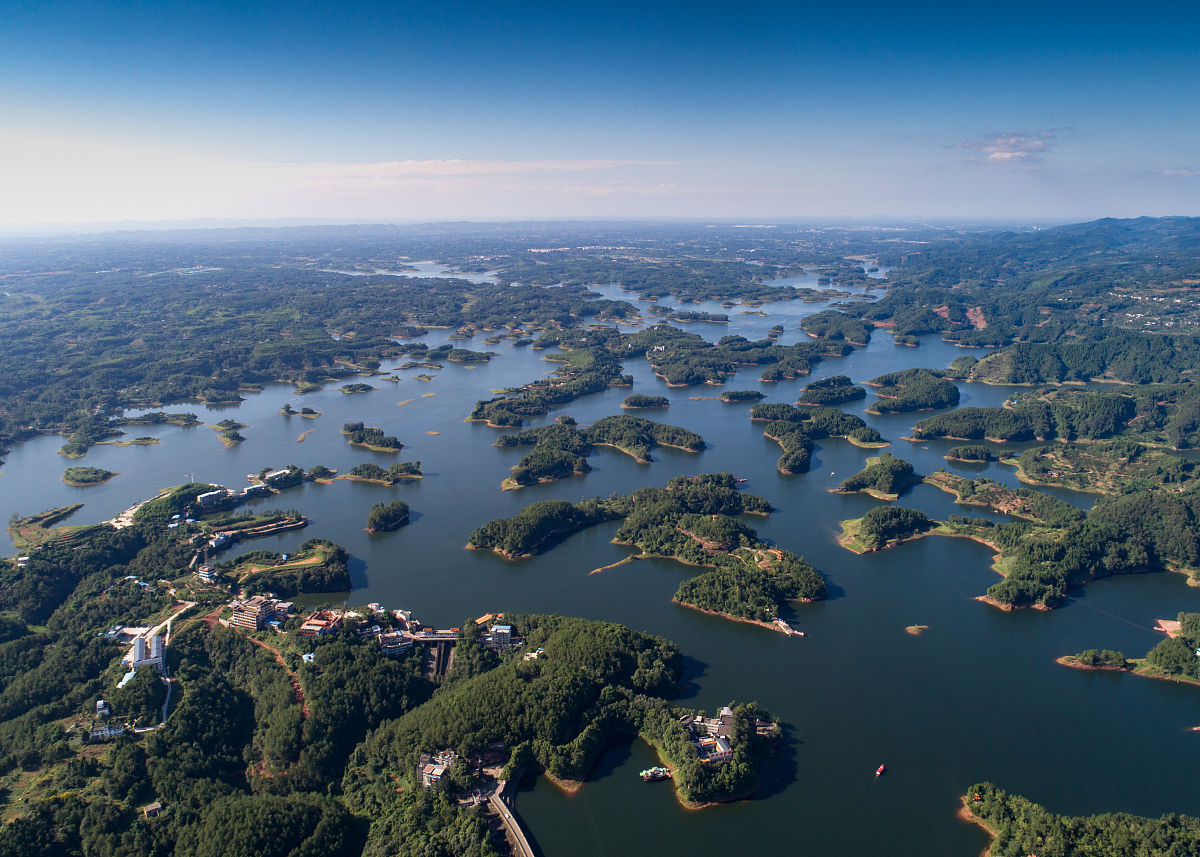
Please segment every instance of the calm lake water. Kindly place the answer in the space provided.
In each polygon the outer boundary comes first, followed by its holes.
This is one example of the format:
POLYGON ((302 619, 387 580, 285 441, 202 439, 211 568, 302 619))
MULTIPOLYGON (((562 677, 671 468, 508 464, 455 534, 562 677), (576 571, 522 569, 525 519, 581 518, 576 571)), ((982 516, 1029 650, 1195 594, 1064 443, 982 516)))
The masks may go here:
MULTIPOLYGON (((1192 787, 1200 742, 1200 689, 1126 675, 1078 672, 1055 665, 1054 657, 1090 647, 1112 647, 1139 656, 1157 642, 1153 620, 1200 608, 1200 593, 1175 574, 1144 575, 1094 583, 1059 611, 1004 614, 971 599, 996 580, 989 550, 971 541, 929 538, 863 558, 844 551, 833 541, 841 520, 859 516, 878 501, 827 494, 873 454, 838 440, 822 441, 809 474, 782 476, 774 468, 781 450, 748 421, 748 406, 722 404, 714 387, 668 389, 640 359, 625 363, 636 385, 586 397, 560 410, 584 424, 614 413, 630 391, 666 395, 672 407, 635 413, 702 433, 710 447, 700 455, 661 449, 647 466, 608 448, 595 452, 589 475, 508 493, 498 487, 523 451, 493 448, 498 431, 462 421, 477 399, 552 371, 540 353, 504 344, 490 364, 448 365, 426 384, 407 371, 398 385, 374 378, 372 393, 345 396, 336 385, 302 397, 280 384, 231 408, 186 407, 210 425, 229 416, 247 424, 244 442, 226 451, 212 428, 132 427, 130 434, 160 437, 157 447, 95 447, 78 463, 56 455, 63 438, 41 437, 16 447, 0 470, 0 515, 27 514, 72 502, 86 503, 72 523, 103 521, 163 487, 194 479, 237 486, 265 466, 322 464, 345 472, 361 461, 393 462, 394 456, 351 449, 338 429, 349 419, 380 426, 407 444, 399 459, 421 461, 426 479, 389 488, 362 484, 306 485, 253 505, 262 508, 297 508, 312 520, 308 529, 242 546, 288 551, 315 535, 344 544, 352 555, 353 605, 373 601, 414 610, 425 622, 445 627, 492 610, 550 612, 616 621, 675 640, 688 657, 686 704, 711 710, 733 700, 755 700, 787 724, 787 737, 765 774, 759 799, 691 814, 680 809, 668 784, 643 784, 635 774, 653 760, 641 743, 612 747, 580 794, 568 797, 541 780, 526 785, 517 808, 546 857, 659 853, 783 852, 792 855, 976 855, 986 843, 982 832, 955 819, 958 795, 975 780, 988 779, 1061 812, 1200 813, 1200 797, 1192 787), (792 638, 671 605, 673 590, 691 570, 667 561, 637 562, 597 576, 587 573, 629 553, 609 542, 616 523, 578 534, 540 557, 513 563, 462 548, 472 528, 540 499, 602 496, 663 483, 673 475, 731 470, 779 510, 768 519, 750 518, 762 537, 804 555, 828 577, 831 597, 823 603, 797 606, 793 617, 808 637, 792 638), (413 507, 413 523, 393 533, 368 536, 362 529, 370 505, 401 497, 413 507), (59 478, 72 462, 121 473, 102 486, 69 489, 59 478), (285 402, 323 412, 316 421, 278 415, 285 402), (903 631, 911 623, 931 626, 919 639, 903 631)), ((916 349, 896 347, 882 330, 867 348, 823 364, 806 380, 760 385, 757 368, 746 367, 725 389, 763 389, 768 401, 793 402, 804 382, 840 373, 862 382, 884 372, 917 366, 942 367, 965 352, 931 337, 916 349)), ((945 463, 949 442, 910 443, 901 439, 921 415, 865 416, 921 474, 941 467, 1017 485, 1010 467, 945 463)), ((767 319, 706 302, 686 309, 729 313, 730 325, 684 324, 712 340, 736 332, 755 339, 777 322, 787 328, 780 343, 803 341, 798 320, 828 305, 792 302, 766 306, 767 319)), ((920 485, 899 501, 935 516, 974 512, 934 489, 920 485)), ((1014 388, 962 384, 963 404, 999 405, 1014 388)), ((1060 491, 1066 500, 1087 508, 1090 496, 1060 491)), ((448 332, 435 330, 425 341, 438 345, 448 332)), ((463 347, 486 350, 479 337, 463 347)), ((632 298, 609 286, 606 296, 632 298)), ((785 283, 816 286, 811 277, 785 283)))

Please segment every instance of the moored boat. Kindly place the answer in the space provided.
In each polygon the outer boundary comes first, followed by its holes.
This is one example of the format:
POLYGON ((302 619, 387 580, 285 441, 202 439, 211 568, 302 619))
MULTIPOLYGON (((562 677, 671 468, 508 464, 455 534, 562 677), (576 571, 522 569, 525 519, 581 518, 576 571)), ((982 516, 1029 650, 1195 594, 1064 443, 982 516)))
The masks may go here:
POLYGON ((671 773, 670 769, 663 767, 653 767, 640 772, 640 776, 644 781, 648 782, 671 778, 671 773))
POLYGON ((886 768, 886 764, 880 764, 875 773, 877 777, 881 776, 885 772, 886 768))

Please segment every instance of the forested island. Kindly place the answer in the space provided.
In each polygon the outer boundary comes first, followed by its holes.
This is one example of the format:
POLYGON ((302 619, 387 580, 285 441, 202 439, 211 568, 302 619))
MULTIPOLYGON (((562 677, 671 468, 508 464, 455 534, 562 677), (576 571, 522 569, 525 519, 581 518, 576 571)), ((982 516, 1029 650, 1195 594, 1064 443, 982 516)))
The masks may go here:
POLYGON ((360 446, 375 452, 399 452, 404 446, 395 436, 385 435, 380 427, 367 427, 361 422, 349 422, 344 424, 341 433, 346 435, 350 444, 360 446))
POLYGON ((641 557, 667 557, 688 565, 711 568, 683 582, 675 594, 676 602, 730 618, 767 624, 776 622, 787 601, 815 601, 825 597, 825 581, 803 558, 758 541, 755 532, 733 516, 770 513, 770 504, 761 497, 740 492, 731 473, 674 477, 665 488, 643 488, 626 497, 582 501, 576 504, 555 500, 535 502, 511 518, 495 520, 472 532, 467 547, 492 550, 509 559, 528 557, 571 534, 605 521, 624 519, 613 541, 639 548, 641 557))
POLYGON ((953 446, 944 457, 948 460, 965 462, 984 463, 993 460, 997 457, 988 446, 979 444, 953 446))
POLYGON ((351 481, 366 482, 389 486, 404 480, 424 478, 420 468, 421 461, 394 463, 385 468, 371 462, 365 462, 355 465, 351 470, 336 478, 351 481))
POLYGON ((750 414, 751 422, 768 422, 763 434, 776 442, 784 449, 776 465, 780 473, 802 473, 808 470, 815 440, 828 437, 841 437, 857 446, 868 448, 888 446, 876 429, 869 427, 860 417, 829 407, 819 406, 800 408, 785 404, 759 404, 752 407, 750 414))
POLYGON ((866 398, 866 391, 862 388, 854 385, 850 378, 844 375, 838 375, 812 382, 805 387, 796 403, 797 405, 818 406, 835 406, 866 398))
POLYGON ((373 505, 368 513, 366 531, 371 534, 393 530, 408 523, 410 515, 410 510, 408 504, 400 500, 394 500, 387 503, 378 503, 373 505))
POLYGON ((875 389, 876 401, 868 408, 868 412, 878 414, 941 409, 957 405, 960 397, 958 389, 954 383, 927 369, 911 369, 878 376, 867 383, 875 389))
POLYGON ((62 478, 65 484, 77 487, 99 484, 105 482, 118 474, 112 471, 100 468, 86 467, 67 467, 62 478))
POLYGON ((748 390, 744 391, 721 391, 720 400, 728 404, 757 401, 766 397, 762 392, 754 390, 748 390))
POLYGON ((660 396, 653 396, 641 394, 634 394, 627 397, 622 404, 622 408, 632 409, 651 408, 664 408, 669 407, 669 401, 666 397, 660 396))
POLYGON ((681 428, 627 415, 610 416, 599 420, 591 426, 579 427, 572 418, 563 415, 552 425, 527 430, 515 435, 503 435, 493 444, 498 447, 529 446, 534 448, 512 469, 512 475, 503 481, 502 488, 512 489, 543 482, 549 482, 575 474, 583 474, 592 470, 586 459, 597 446, 609 446, 629 455, 640 463, 651 463, 651 449, 660 446, 669 446, 689 452, 700 452, 706 448, 702 436, 681 428))
POLYGON ((865 493, 878 499, 895 500, 909 487, 922 481, 921 477, 915 475, 912 464, 883 451, 880 456, 867 459, 866 466, 862 471, 845 479, 838 489, 830 489, 837 493, 865 493))

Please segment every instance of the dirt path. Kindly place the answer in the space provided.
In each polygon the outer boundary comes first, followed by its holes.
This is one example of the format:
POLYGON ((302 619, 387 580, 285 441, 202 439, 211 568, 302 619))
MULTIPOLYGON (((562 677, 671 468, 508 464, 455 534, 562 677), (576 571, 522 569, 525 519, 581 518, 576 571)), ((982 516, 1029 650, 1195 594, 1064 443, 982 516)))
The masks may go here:
POLYGON ((303 718, 307 719, 310 713, 298 675, 289 666, 279 650, 265 642, 246 635, 245 639, 273 654, 275 659, 288 676, 294 690, 296 701, 300 703, 303 718))

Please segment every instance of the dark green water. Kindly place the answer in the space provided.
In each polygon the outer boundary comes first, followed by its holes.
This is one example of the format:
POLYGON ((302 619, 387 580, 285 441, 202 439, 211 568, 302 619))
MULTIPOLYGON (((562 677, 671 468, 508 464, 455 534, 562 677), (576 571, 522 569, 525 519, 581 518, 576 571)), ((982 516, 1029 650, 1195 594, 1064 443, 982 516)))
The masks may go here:
MULTIPOLYGON (((663 449, 649 466, 604 448, 592 456, 592 474, 504 494, 498 486, 522 451, 491 448, 496 431, 461 421, 476 400, 550 371, 538 353, 502 345, 497 358, 474 369, 449 364, 428 384, 407 378, 355 397, 330 389, 299 398, 286 386, 272 388, 232 409, 191 408, 209 423, 231 416, 249 425, 244 443, 225 451, 211 428, 135 427, 129 434, 161 437, 159 447, 96 447, 77 463, 55 455, 61 438, 40 438, 15 448, 0 473, 0 515, 25 514, 71 502, 87 503, 74 522, 100 521, 186 477, 238 486, 264 466, 325 464, 345 471, 361 460, 388 464, 394 457, 352 450, 337 430, 346 419, 382 426, 408 445, 400 457, 421 460, 427 479, 390 488, 341 482, 295 489, 257 505, 299 509, 313 520, 309 529, 244 546, 288 550, 315 534, 343 543, 354 557, 355 602, 413 609, 426 622, 444 625, 493 610, 543 611, 610 619, 674 639, 689 657, 687 703, 710 709, 733 700, 755 699, 789 725, 758 800, 689 814, 679 809, 668 784, 643 784, 635 775, 652 757, 642 744, 613 747, 581 793, 569 798, 540 780, 521 795, 517 808, 547 857, 658 853, 714 855, 736 850, 811 855, 976 855, 986 842, 980 831, 954 818, 959 793, 985 777, 1065 813, 1200 811, 1192 779, 1200 745, 1200 690, 1126 675, 1076 672, 1055 665, 1054 657, 1089 647, 1113 647, 1138 656, 1156 643, 1153 619, 1200 608, 1200 594, 1175 575, 1147 575, 1095 583, 1059 612, 1003 614, 971 599, 995 580, 987 549, 970 541, 927 538, 881 554, 857 558, 834 543, 839 520, 860 515, 878 501, 826 493, 873 454, 837 440, 820 443, 811 473, 784 477, 774 470, 780 449, 747 420, 747 407, 689 398, 719 394, 718 387, 667 390, 642 361, 628 361, 637 392, 667 395, 671 409, 636 413, 702 432, 710 448, 699 456, 663 449), (669 562, 638 562, 598 576, 586 572, 627 555, 609 542, 615 523, 574 536, 541 557, 515 563, 461 548, 473 527, 539 499, 604 495, 665 482, 671 475, 732 470, 780 510, 769 519, 750 519, 763 537, 803 554, 830 579, 830 600, 796 608, 794 618, 809 636, 795 639, 672 606, 669 598, 688 570, 669 562), (409 502, 414 522, 397 532, 368 537, 362 530, 369 505, 395 496, 409 502), (70 489, 58 479, 71 462, 122 473, 103 486, 70 489), (324 412, 315 422, 277 415, 285 401, 324 412), (903 632, 911 623, 931 626, 919 639, 903 632), (889 773, 876 780, 873 770, 883 761, 889 773)), ((912 366, 943 367, 963 352, 932 338, 918 349, 899 348, 879 332, 870 347, 820 366, 813 378, 846 373, 857 381, 912 366)), ((710 339, 734 332, 755 338, 777 321, 787 328, 781 342, 799 341, 798 318, 825 306, 793 303, 769 308, 770 319, 735 314, 729 326, 690 325, 710 339)), ((921 473, 940 467, 949 442, 903 442, 917 416, 867 417, 921 473)), ((586 423, 615 412, 630 389, 589 396, 561 410, 586 423)), ((921 485, 900 501, 937 517, 965 510, 940 491, 921 485)), ((726 388, 762 388, 771 401, 794 402, 801 382, 759 385, 757 369, 745 369, 726 388)), ((999 404, 1013 389, 962 384, 963 404, 999 404)), ((951 468, 1016 484, 1010 469, 993 464, 951 468)), ((1086 507, 1091 498, 1063 491, 1059 496, 1086 507)), ((689 309, 728 311, 706 303, 689 309)))

